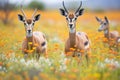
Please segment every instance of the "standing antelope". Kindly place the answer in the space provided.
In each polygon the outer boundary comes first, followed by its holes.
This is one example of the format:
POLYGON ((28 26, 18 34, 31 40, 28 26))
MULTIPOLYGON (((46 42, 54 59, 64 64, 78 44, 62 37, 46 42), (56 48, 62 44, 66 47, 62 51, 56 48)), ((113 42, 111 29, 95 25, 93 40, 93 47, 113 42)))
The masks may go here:
MULTIPOLYGON (((104 31, 104 37, 107 38, 107 39, 110 45, 111 38, 113 41, 114 39, 114 45, 116 45, 118 51, 118 43, 120 43, 120 37, 118 32, 116 31, 114 31, 110 32, 109 29, 109 22, 106 16, 103 18, 106 20, 102 21, 100 18, 96 17, 96 19, 100 24, 100 26, 98 30, 100 33, 100 31, 104 31)), ((109 45, 110 47, 109 46, 110 50, 112 46, 109 45)))
POLYGON ((72 56, 74 57, 75 56, 79 56, 77 57, 81 58, 81 54, 80 51, 77 50, 84 50, 84 52, 87 52, 83 54, 87 57, 86 58, 88 64, 88 54, 87 53, 89 49, 90 51, 90 42, 86 33, 82 32, 76 32, 76 21, 79 15, 80 17, 83 13, 84 9, 82 8, 81 10, 82 3, 81 1, 79 8, 75 11, 77 12, 70 14, 67 10, 64 4, 64 0, 63 3, 62 2, 64 9, 60 8, 61 15, 65 16, 67 21, 67 23, 69 30, 69 37, 66 42, 65 45, 65 54, 69 53, 70 52, 71 52, 70 48, 74 48, 75 50, 71 53, 73 53, 72 56))
POLYGON ((39 45, 36 47, 36 51, 37 55, 36 57, 38 61, 39 58, 41 53, 43 53, 47 54, 47 48, 46 50, 47 46, 47 42, 45 37, 43 33, 42 32, 38 32, 38 31, 33 32, 34 23, 39 20, 40 16, 40 14, 35 15, 37 11, 37 10, 36 8, 32 16, 32 18, 28 19, 27 19, 25 14, 22 8, 21 7, 21 11, 23 15, 19 14, 18 15, 18 19, 24 23, 26 34, 26 39, 23 41, 22 46, 22 51, 23 51, 25 55, 24 56, 25 58, 28 57, 28 52, 24 51, 27 50, 29 50, 29 46, 31 50, 32 49, 34 49, 32 48, 36 45, 35 44, 39 45), (30 43, 31 41, 32 45, 28 46, 29 41, 30 43))

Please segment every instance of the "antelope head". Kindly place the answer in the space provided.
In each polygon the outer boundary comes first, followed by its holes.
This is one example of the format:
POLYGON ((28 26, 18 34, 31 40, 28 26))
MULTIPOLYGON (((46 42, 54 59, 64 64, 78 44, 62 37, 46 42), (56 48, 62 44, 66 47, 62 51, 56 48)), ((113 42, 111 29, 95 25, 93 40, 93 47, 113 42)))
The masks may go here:
POLYGON ((37 9, 35 9, 34 14, 33 12, 32 18, 27 19, 25 13, 23 9, 21 7, 21 11, 23 15, 19 14, 18 15, 18 19, 24 23, 26 34, 27 37, 32 37, 33 31, 34 23, 39 20, 40 16, 40 14, 35 15, 37 11, 37 9))
POLYGON ((104 17, 104 21, 97 17, 96 16, 96 20, 100 23, 100 27, 98 29, 99 32, 102 31, 108 30, 109 26, 109 22, 106 16, 104 17))
POLYGON ((76 26, 75 28, 76 24, 75 26, 76 22, 76 21, 79 15, 80 17, 83 13, 84 9, 82 8, 81 10, 82 2, 80 2, 80 4, 78 8, 75 12, 76 13, 69 13, 64 4, 64 1, 62 2, 63 6, 64 9, 60 8, 60 11, 61 15, 65 16, 66 18, 66 22, 67 20, 68 27, 70 31, 70 32, 74 33, 75 31, 76 26))

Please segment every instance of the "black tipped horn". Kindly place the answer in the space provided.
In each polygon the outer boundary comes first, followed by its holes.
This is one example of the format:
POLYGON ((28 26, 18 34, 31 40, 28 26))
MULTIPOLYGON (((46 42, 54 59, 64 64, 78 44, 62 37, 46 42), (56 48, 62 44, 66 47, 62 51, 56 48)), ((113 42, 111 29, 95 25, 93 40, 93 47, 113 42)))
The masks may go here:
POLYGON ((95 17, 98 22, 101 22, 101 19, 96 16, 95 17))
POLYGON ((33 15, 32 13, 32 18, 34 18, 35 14, 36 14, 38 9, 36 8, 34 11, 33 15))
POLYGON ((79 11, 82 5, 82 1, 80 1, 80 5, 76 11, 75 14, 79 11))
POLYGON ((66 12, 68 13, 68 12, 64 4, 64 0, 62 3, 63 3, 63 6, 66 12))
POLYGON ((22 7, 22 4, 21 6, 21 11, 23 15, 25 18, 26 20, 26 15, 22 7))
POLYGON ((104 18, 107 23, 109 23, 108 18, 105 16, 104 18))

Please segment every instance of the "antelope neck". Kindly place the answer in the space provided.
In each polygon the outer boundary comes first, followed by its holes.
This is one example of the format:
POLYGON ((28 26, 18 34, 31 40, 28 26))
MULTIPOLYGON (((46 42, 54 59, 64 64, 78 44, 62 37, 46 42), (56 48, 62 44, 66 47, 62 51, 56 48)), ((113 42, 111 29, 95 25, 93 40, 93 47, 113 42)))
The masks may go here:
POLYGON ((33 40, 33 36, 29 37, 26 37, 28 42, 32 42, 33 40))
POLYGON ((105 30, 104 31, 104 35, 108 40, 109 38, 109 28, 105 30))
POLYGON ((69 32, 70 45, 71 48, 74 48, 76 43, 76 29, 74 33, 69 32))

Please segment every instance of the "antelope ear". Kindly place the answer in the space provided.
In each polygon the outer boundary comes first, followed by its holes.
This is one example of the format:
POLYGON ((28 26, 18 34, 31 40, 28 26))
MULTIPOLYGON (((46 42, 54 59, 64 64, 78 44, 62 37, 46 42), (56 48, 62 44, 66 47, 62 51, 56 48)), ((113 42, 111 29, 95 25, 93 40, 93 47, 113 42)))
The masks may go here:
POLYGON ((82 9, 79 10, 76 14, 77 17, 82 15, 84 11, 83 7, 82 9))
POLYGON ((95 17, 98 22, 101 22, 101 19, 97 17, 95 17))
POLYGON ((24 17, 20 14, 18 14, 18 19, 23 22, 24 22, 24 17))
POLYGON ((40 14, 37 14, 34 18, 35 21, 38 21, 40 18, 40 14))
POLYGON ((109 22, 106 16, 104 18, 107 23, 109 23, 109 22))
POLYGON ((66 17, 67 15, 67 13, 64 9, 61 8, 59 9, 61 14, 62 15, 66 17))

